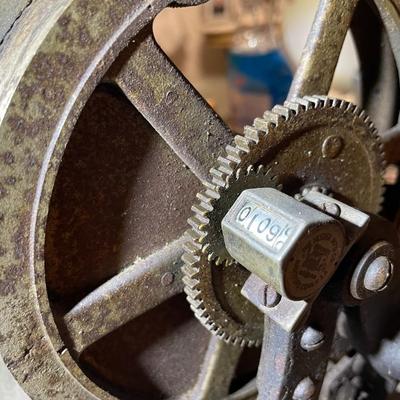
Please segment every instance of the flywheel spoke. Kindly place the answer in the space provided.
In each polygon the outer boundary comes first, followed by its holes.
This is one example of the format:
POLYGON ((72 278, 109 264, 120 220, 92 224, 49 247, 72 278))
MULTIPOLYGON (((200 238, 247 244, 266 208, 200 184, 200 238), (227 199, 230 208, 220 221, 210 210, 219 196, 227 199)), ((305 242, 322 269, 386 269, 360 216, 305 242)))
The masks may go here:
POLYGON ((194 400, 219 400, 227 396, 231 382, 234 376, 239 359, 243 349, 239 346, 235 346, 226 343, 215 336, 211 336, 210 340, 200 373, 197 381, 191 393, 190 398, 194 400))
POLYGON ((210 168, 214 166, 215 160, 220 153, 231 140, 232 134, 226 125, 160 49, 150 32, 143 40, 138 42, 133 49, 128 49, 122 66, 111 72, 111 78, 120 88, 131 102, 158 132, 183 162, 199 179, 203 180, 207 178, 210 168))
POLYGON ((64 322, 74 349, 78 354, 82 353, 86 348, 108 334, 130 321, 155 307, 177 294, 183 291, 181 272, 182 243, 186 240, 182 237, 144 259, 136 262, 92 292, 82 300, 64 316, 64 322))
POLYGON ((336 68, 341 50, 355 10, 358 0, 320 0, 319 8, 317 12, 305 47, 302 55, 300 64, 293 81, 288 98, 300 97, 308 95, 324 95, 328 94, 336 68))

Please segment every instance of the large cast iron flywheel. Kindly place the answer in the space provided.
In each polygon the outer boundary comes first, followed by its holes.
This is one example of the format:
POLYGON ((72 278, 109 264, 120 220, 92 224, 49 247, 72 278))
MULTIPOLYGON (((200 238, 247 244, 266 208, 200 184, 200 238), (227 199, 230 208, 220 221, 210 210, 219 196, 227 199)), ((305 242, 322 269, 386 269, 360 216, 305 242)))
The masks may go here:
MULTIPOLYGON (((37 0, 26 4, 9 28, 0 46, 0 354, 17 381, 32 399, 256 399, 255 384, 247 381, 255 377, 259 352, 229 345, 210 334, 195 318, 183 294, 181 262, 183 238, 194 197, 208 177, 210 169, 233 137, 229 129, 162 52, 152 36, 151 23, 164 7, 198 5, 198 0, 37 0)), ((354 15, 352 27, 362 66, 362 102, 382 131, 393 125, 396 112, 398 48, 400 37, 397 1, 377 0, 375 5, 361 2, 354 15)), ((311 34, 318 40, 308 50, 293 86, 293 95, 327 94, 344 37, 351 24, 343 6, 353 1, 323 1, 311 34), (324 74, 314 73, 324 67, 324 74)))

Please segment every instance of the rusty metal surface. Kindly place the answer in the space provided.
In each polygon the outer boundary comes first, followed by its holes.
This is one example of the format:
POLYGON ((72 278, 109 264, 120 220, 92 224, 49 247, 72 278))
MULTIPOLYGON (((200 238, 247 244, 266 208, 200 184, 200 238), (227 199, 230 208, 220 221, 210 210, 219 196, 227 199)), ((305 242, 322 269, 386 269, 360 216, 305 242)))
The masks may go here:
POLYGON ((291 99, 308 95, 327 95, 329 91, 341 50, 358 0, 322 0, 319 4, 319 8, 317 12, 304 50, 289 93, 288 98, 291 99))
POLYGON ((270 400, 289 400, 294 399, 305 400, 318 399, 319 392, 324 378, 335 329, 338 307, 325 301, 315 304, 311 317, 303 327, 296 331, 292 332, 285 331, 277 324, 271 321, 266 317, 264 334, 263 349, 259 372, 257 378, 260 397, 270 400), (310 326, 317 327, 319 331, 323 332, 324 338, 322 344, 311 351, 305 351, 301 345, 303 335, 310 326), (312 386, 312 392, 307 395, 307 388, 297 388, 304 380, 308 380, 312 386))
POLYGON ((151 33, 144 32, 143 37, 123 54, 129 60, 123 59, 123 67, 118 68, 118 62, 110 73, 111 77, 123 91, 127 97, 164 139, 190 170, 201 180, 209 179, 209 170, 214 166, 217 153, 225 146, 231 142, 228 128, 212 110, 206 106, 205 100, 190 86, 182 75, 166 57, 155 41, 151 33))
MULTIPOLYGON (((51 21, 59 20, 49 28, 46 24, 36 27, 40 45, 29 65, 16 90, 1 127, 1 154, 3 166, 1 170, 2 277, 2 300, 1 351, 5 356, 6 364, 33 398, 110 398, 110 392, 102 390, 85 377, 69 356, 52 320, 52 313, 47 300, 44 269, 44 245, 47 208, 51 197, 52 188, 67 141, 79 113, 96 84, 129 38, 136 34, 167 2, 153 2, 149 8, 147 3, 126 1, 118 2, 118 7, 111 1, 100 4, 96 2, 80 0, 63 4, 66 9, 61 18, 59 4, 50 2, 46 5, 47 18, 51 21), (79 376, 79 383, 73 376, 79 376), (35 287, 32 280, 34 275, 35 287)), ((81 284, 87 287, 98 282, 85 279, 81 284)), ((112 268, 104 274, 102 279, 113 274, 112 268)), ((80 295, 69 290, 63 286, 72 297, 80 295)), ((15 89, 18 81, 9 80, 15 89)), ((51 274, 47 274, 48 284, 52 281, 51 274)), ((117 263, 116 269, 128 264, 117 263)))
MULTIPOLYGON (((200 378, 202 363, 206 359, 210 338, 193 317, 189 307, 186 302, 184 296, 180 295, 165 302, 157 308, 133 320, 126 325, 101 339, 83 352, 80 358, 80 365, 92 380, 108 392, 113 394, 117 398, 131 398, 141 400, 180 398, 185 398, 186 393, 191 391, 202 378, 200 378)), ((228 390, 221 386, 218 390, 228 390)), ((199 391, 200 398, 203 391, 199 391)))
POLYGON ((179 239, 162 249, 128 267, 92 292, 78 303, 63 317, 68 337, 72 342, 73 348, 76 352, 80 353, 89 346, 133 319, 152 309, 177 294, 182 293, 183 287, 181 272, 181 264, 182 248, 184 239, 179 239))
POLYGON ((144 259, 180 237, 186 228, 186 219, 199 182, 144 119, 124 98, 102 86, 93 93, 80 117, 63 157, 52 196, 47 224, 46 255, 46 279, 51 295, 56 298, 68 296, 75 301, 139 259, 144 259), (163 196, 156 195, 155 188, 162 188, 163 196))
MULTIPOLYGON (((190 200, 199 186, 198 178, 205 178, 209 167, 230 139, 230 131, 154 46, 145 41, 147 26, 159 11, 169 4, 169 0, 104 0, 35 0, 23 14, 0 50, 0 123, 0 309, 3 317, 0 326, 0 350, 7 366, 33 399, 55 399, 170 398, 218 400, 228 394, 229 381, 241 371, 232 371, 241 352, 215 341, 194 319, 182 296, 169 297, 182 289, 173 285, 162 306, 152 309, 159 299, 138 292, 136 300, 144 299, 141 311, 122 312, 136 297, 123 294, 127 287, 135 288, 139 281, 126 279, 136 266, 143 267, 153 255, 182 236, 190 200), (69 336, 63 317, 69 311, 92 313, 88 308, 73 308, 80 302, 88 304, 93 298, 99 299, 96 308, 108 311, 116 306, 117 313, 96 314, 94 321, 71 322, 74 331, 69 336), (108 84, 93 92, 105 74, 112 77, 127 97, 108 84), (116 288, 117 303, 96 294, 96 289, 110 294, 108 287, 116 288), (149 46, 126 46, 135 36, 149 46), (124 47, 125 51, 108 75, 108 70, 124 47), (79 359, 74 350, 84 350, 79 359), (195 148, 186 146, 189 137, 195 148), (162 187, 163 196, 154 195, 162 187), (128 73, 133 67, 135 79, 128 73), (104 321, 108 329, 102 331, 104 321), (153 62, 142 62, 151 57, 153 62)), ((248 272, 240 270, 234 278, 228 272, 216 272, 212 278, 218 288, 217 293, 229 297, 226 304, 240 304, 233 312, 246 314, 248 309, 235 299, 248 272)), ((400 59, 397 11, 389 0, 376 0, 396 59, 400 59)), ((326 88, 343 34, 341 30, 332 40, 331 62, 322 82, 297 77, 298 87, 326 88)), ((328 180, 349 198, 348 186, 357 191, 360 186, 351 179, 337 183, 334 174, 328 180)), ((299 168, 282 144, 277 161, 289 170, 299 168)), ((304 142, 299 141, 292 152, 307 161, 304 142)), ((232 399, 254 397, 251 390, 231 395, 232 399)), ((156 283, 171 282, 171 276, 154 274, 156 283)), ((307 183, 326 173, 309 170, 307 183)), ((173 5, 194 5, 201 1, 181 0, 173 5)), ((295 191, 299 184, 288 179, 284 183, 295 191)), ((353 202, 369 208, 374 202, 365 204, 355 195, 353 202)), ((314 66, 323 41, 314 47, 314 66)), ((322 18, 319 33, 328 27, 322 18)), ((347 17, 334 27, 347 25, 347 17)), ((176 273, 173 265, 165 273, 176 273)))

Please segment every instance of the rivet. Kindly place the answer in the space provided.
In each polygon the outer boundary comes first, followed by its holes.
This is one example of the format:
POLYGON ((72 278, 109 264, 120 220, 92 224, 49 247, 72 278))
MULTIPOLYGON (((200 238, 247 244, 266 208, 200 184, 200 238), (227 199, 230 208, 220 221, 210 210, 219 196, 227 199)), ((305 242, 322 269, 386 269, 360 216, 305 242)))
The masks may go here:
POLYGON ((389 259, 385 256, 378 257, 370 264, 364 277, 364 287, 368 290, 374 292, 378 292, 384 290, 387 286, 392 274, 393 266, 389 259))
POLYGON ((175 278, 174 274, 170 272, 166 272, 162 277, 161 280, 162 285, 164 286, 168 286, 172 284, 175 278))
POLYGON ((328 137, 327 137, 323 143, 322 146, 322 154, 324 158, 328 158, 332 159, 337 157, 340 153, 342 150, 344 143, 343 138, 340 136, 336 135, 332 135, 328 137))
POLYGON ((300 344, 303 349, 307 351, 311 351, 315 350, 319 348, 323 345, 324 341, 324 337, 323 333, 311 327, 307 327, 303 333, 302 337, 301 338, 300 344))
POLYGON ((293 400, 311 400, 315 392, 315 385, 312 380, 308 377, 307 377, 300 381, 295 390, 293 396, 293 400))

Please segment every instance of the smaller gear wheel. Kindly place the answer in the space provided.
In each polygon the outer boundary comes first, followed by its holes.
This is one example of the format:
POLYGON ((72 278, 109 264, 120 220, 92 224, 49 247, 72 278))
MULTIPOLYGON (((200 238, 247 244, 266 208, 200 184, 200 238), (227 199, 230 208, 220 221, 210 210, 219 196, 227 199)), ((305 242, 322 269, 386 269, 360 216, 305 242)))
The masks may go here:
POLYGON ((197 195, 199 202, 192 207, 194 215, 188 222, 193 227, 187 233, 189 237, 185 247, 185 253, 183 257, 185 264, 183 268, 184 276, 185 290, 192 309, 199 320, 212 332, 227 342, 236 344, 252 346, 260 344, 263 330, 263 316, 256 308, 241 295, 240 290, 249 275, 248 271, 234 262, 225 249, 221 228, 222 219, 234 203, 243 190, 262 187, 276 187, 276 180, 270 171, 261 166, 256 169, 250 166, 245 170, 239 169, 225 180, 221 176, 217 170, 212 170, 213 184, 208 184, 206 189, 197 195))

